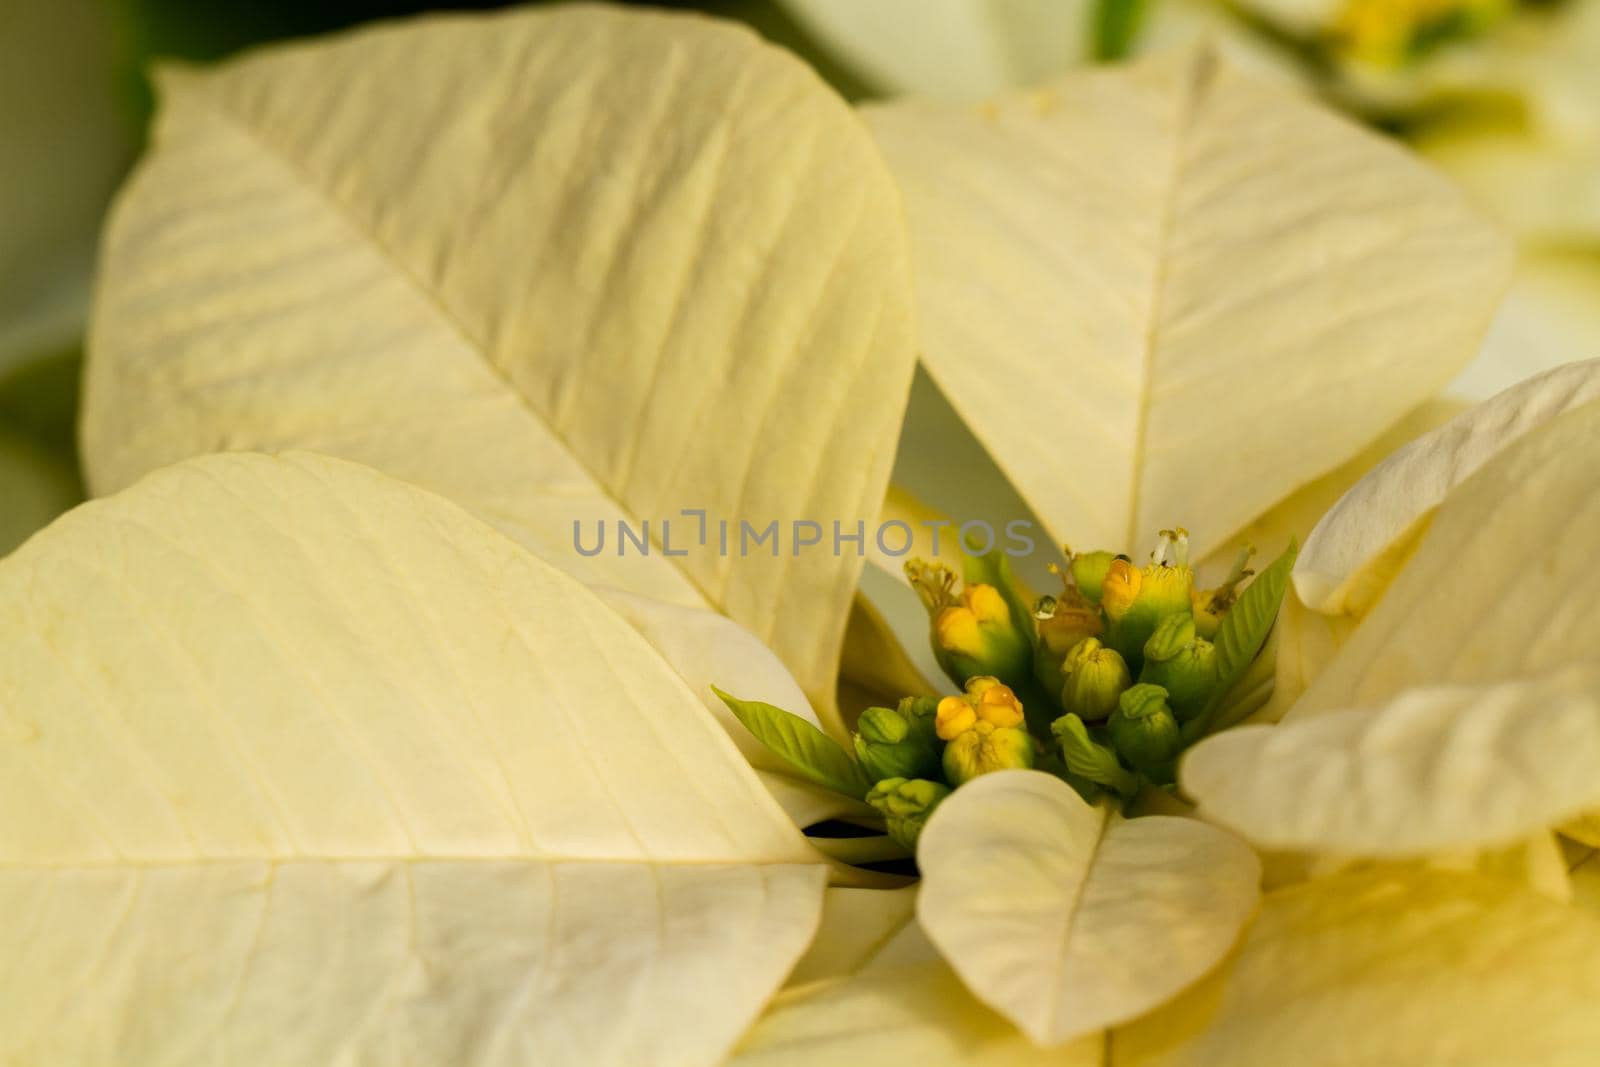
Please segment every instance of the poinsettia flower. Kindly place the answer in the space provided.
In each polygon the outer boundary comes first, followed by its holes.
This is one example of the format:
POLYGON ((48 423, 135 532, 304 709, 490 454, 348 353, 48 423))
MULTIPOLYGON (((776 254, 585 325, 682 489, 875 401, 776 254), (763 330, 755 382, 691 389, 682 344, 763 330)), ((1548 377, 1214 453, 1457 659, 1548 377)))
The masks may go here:
MULTIPOLYGON (((862 878, 796 832, 837 805, 770 766, 752 771, 702 706, 748 679, 844 739, 835 689, 841 650, 903 675, 868 610, 846 643, 861 551, 675 554, 658 524, 648 553, 577 552, 571 524, 680 518, 871 523, 883 499, 916 353, 1054 538, 1128 551, 1177 520, 1209 551, 1341 471, 1470 360, 1509 269, 1506 245, 1443 183, 1391 144, 1195 52, 1079 77, 972 109, 890 104, 860 119, 795 60, 710 20, 578 8, 389 26, 253 55, 211 72, 169 72, 154 146, 119 201, 105 244, 84 414, 85 461, 101 502, 71 515, 0 567, 18 596, 19 767, 45 742, 55 761, 14 776, 22 806, 65 803, 58 835, 17 830, 16 889, 29 901, 63 869, 91 868, 131 917, 86 946, 73 915, 30 932, 30 995, 58 998, 106 959, 119 976, 76 1004, 79 1026, 15 1031, 65 1061, 124 1043, 153 1059, 245 1047, 306 1006, 296 1061, 352 1058, 716 1063, 792 967, 801 980, 745 1038, 736 1058, 791 1055, 847 1059, 864 1017, 890 1011, 909 1049, 953 1052, 971 1038, 1016 1057, 1082 1055, 1085 1062, 1260 1063, 1285 1031, 1324 1043, 1328 1022, 1471 953, 1475 977, 1506 938, 1527 936, 1519 965, 1594 958, 1583 916, 1522 906, 1523 890, 1410 868, 1311 881, 1257 901, 1257 858, 1237 837, 1189 818, 1109 812, 1044 772, 1000 771, 960 787, 927 821, 926 882, 916 894, 823 886, 862 878), (173 979, 163 948, 182 891, 196 975, 173 979), (361 908, 365 937, 329 969, 318 950, 361 908), (81 682, 131 747, 84 732, 81 682), (1305 950, 1292 1002, 1265 976, 1305 950), (1422 902, 1410 925, 1376 922, 1410 888, 1422 902), (339 458, 196 458, 222 450, 288 450, 339 458), (140 887, 149 866, 175 871, 147 908, 140 887), (1438 914, 1481 914, 1479 928, 1439 931, 1438 914), (26 674, 51 647, 70 652, 67 668, 26 674), (288 900, 273 905, 273 864, 292 867, 288 900), (1005 886, 973 882, 978 863, 1006 870, 1005 886), (72 604, 95 624, 57 636, 72 604)), ((1505 980, 1441 985, 1416 1012, 1482 1007, 1459 1041, 1508 1049, 1495 1022, 1529 995, 1505 980)), ((1538 1007, 1556 1049, 1587 1033, 1577 1006, 1593 967, 1572 965, 1538 1007)), ((1406 1026, 1369 1034, 1370 1057, 1429 1050, 1406 1026)))

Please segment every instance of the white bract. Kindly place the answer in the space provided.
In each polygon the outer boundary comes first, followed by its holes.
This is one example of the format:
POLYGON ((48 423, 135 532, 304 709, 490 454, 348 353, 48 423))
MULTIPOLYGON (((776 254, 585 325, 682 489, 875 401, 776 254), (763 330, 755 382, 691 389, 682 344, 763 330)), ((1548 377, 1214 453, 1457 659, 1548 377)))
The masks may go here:
POLYGON ((928 934, 979 997, 1012 1020, 1040 1045, 1055 1046, 1131 1019, 1166 1001, 1215 966, 1231 947, 1257 905, 1260 863, 1247 845, 1223 831, 1191 819, 1157 816, 1127 820, 1102 807, 1091 806, 1058 778, 1036 772, 1013 771, 987 775, 957 791, 936 813, 919 841, 918 856, 925 882, 917 910, 928 934))
POLYGON ((1511 269, 1506 245, 1447 185, 1396 148, 1299 98, 1243 77, 1203 51, 1177 54, 1123 70, 1081 73, 1044 88, 961 109, 914 102, 870 108, 871 125, 906 196, 916 262, 924 361, 953 404, 1055 536, 1077 545, 1132 552, 1180 517, 1203 556, 1300 485, 1332 469, 1452 377, 1481 337, 1511 269))
POLYGON ((1221 735, 1191 751, 1183 767, 1183 785, 1215 817, 1264 845, 1356 855, 1418 855, 1445 848, 1498 845, 1600 807, 1592 770, 1600 752, 1600 687, 1590 639, 1600 589, 1586 551, 1600 504, 1600 400, 1592 399, 1599 365, 1592 362, 1553 372, 1474 409, 1378 466, 1330 512, 1308 543, 1309 571, 1295 576, 1302 591, 1341 587, 1326 575, 1399 571, 1387 585, 1369 576, 1361 603, 1379 597, 1290 710, 1284 724, 1221 735), (1397 554, 1391 542, 1407 530, 1411 541, 1397 554))
MULTIPOLYGON (((83 443, 96 502, 62 520, 0 567, 0 912, 32 916, 0 936, 0 1048, 22 1062, 247 1060, 268 1042, 294 1062, 823 1063, 910 1056, 920 1063, 1249 1066, 1303 1045, 1307 1057, 1465 1067, 1474 1048, 1561 1066, 1593 1044, 1594 920, 1478 874, 1390 866, 1308 881, 1258 900, 1259 857, 1231 833, 1186 817, 1114 817, 1044 773, 993 774, 960 787, 928 821, 919 890, 823 887, 871 877, 829 862, 794 825, 873 813, 798 781, 710 699, 709 684, 801 713, 842 736, 837 670, 862 556, 850 551, 667 554, 661 520, 871 522, 884 498, 916 352, 978 438, 1055 537, 1129 551, 1183 521, 1201 550, 1305 525, 1384 452, 1437 422, 1425 401, 1472 357, 1510 268, 1506 241, 1397 147, 1193 50, 969 108, 898 102, 857 115, 792 58, 713 20, 582 7, 402 23, 254 54, 211 71, 168 71, 152 149, 116 206, 92 331, 83 443), (572 522, 652 522, 652 554, 577 553, 572 522), (1368 1024, 1407 993, 1400 1025, 1368 1024), (1539 1030, 1519 1045, 1507 1012, 1539 1030)), ((1589 648, 1596 408, 1543 384, 1468 416, 1397 456, 1332 514, 1302 574, 1338 588, 1437 511, 1404 570, 1319 631, 1306 604, 1290 606, 1300 701, 1281 734, 1225 734, 1195 751, 1191 786, 1247 837, 1383 855, 1461 846, 1475 805, 1503 804, 1494 835, 1526 839, 1588 806, 1578 744, 1551 789, 1481 773, 1503 755, 1583 739, 1592 695, 1571 664, 1589 648), (1346 749, 1381 734, 1391 701, 1417 728, 1371 795, 1346 749), (1287 779, 1253 762, 1278 744, 1313 789, 1263 815, 1287 779), (1388 821, 1362 822, 1333 812, 1353 794, 1388 821), (1417 779, 1435 737, 1451 777, 1417 779), (1360 716, 1319 728, 1318 709, 1360 716)), ((871 611, 856 611, 850 692, 918 685, 871 611)))
POLYGON ((642 638, 578 584, 443 499, 339 460, 238 455, 182 463, 64 518, 0 565, 0 911, 15 918, 0 936, 0 1060, 65 1064, 249 1062, 267 1045, 284 1061, 452 1062, 712 1063, 731 1045, 804 950, 817 923, 826 869, 677 675, 642 638), (631 1025, 610 1025, 621 1004, 631 1025))
POLYGON ((676 552, 697 530, 682 508, 763 527, 773 519, 853 523, 877 516, 914 358, 907 254, 895 188, 857 119, 806 67, 739 28, 707 20, 592 8, 387 26, 249 57, 213 72, 167 71, 153 150, 119 198, 107 236, 86 387, 83 438, 91 488, 106 493, 165 463, 221 448, 307 448, 359 461, 449 496, 579 578, 682 604, 718 607, 772 646, 825 717, 833 719, 831 687, 860 557, 829 552, 618 556, 615 523, 678 520, 676 552), (574 550, 573 522, 611 525, 606 551, 590 559, 574 550))

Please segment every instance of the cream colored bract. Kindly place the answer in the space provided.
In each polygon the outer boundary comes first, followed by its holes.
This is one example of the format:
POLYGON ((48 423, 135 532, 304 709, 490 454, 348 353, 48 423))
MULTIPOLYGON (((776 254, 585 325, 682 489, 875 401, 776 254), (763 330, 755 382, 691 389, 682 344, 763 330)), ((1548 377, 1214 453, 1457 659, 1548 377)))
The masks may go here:
POLYGON ((924 360, 952 402, 1056 537, 1074 544, 1140 551, 1161 527, 1183 521, 1203 556, 1294 489, 1333 468, 1445 383, 1469 359, 1507 282, 1511 262, 1505 240, 1477 218, 1458 194, 1395 147, 1280 89, 1252 81, 1202 51, 1175 54, 1120 70, 1079 74, 967 110, 914 102, 869 108, 871 125, 906 196, 917 269, 924 360))
POLYGON ((1587 400, 1596 367, 1593 363, 1560 370, 1490 401, 1381 465, 1328 515, 1314 540, 1329 545, 1318 558, 1353 559, 1418 519, 1396 519, 1445 496, 1404 567, 1291 709, 1283 726, 1216 737, 1189 753, 1180 772, 1185 789, 1226 823, 1263 845, 1359 855, 1415 855, 1462 846, 1495 846, 1600 807, 1600 791, 1593 789, 1595 759, 1600 759, 1600 683, 1589 638, 1600 593, 1588 554, 1600 483, 1600 401, 1587 400))
POLYGON ((1226 954, 1256 907, 1261 864, 1244 842, 1198 821, 1158 816, 1126 820, 1103 807, 1090 806, 1058 778, 1033 771, 1003 771, 964 785, 939 807, 919 841, 918 856, 925 880, 917 911, 929 935, 976 994, 1044 1047, 1058 1045, 1128 1020, 1164 1002, 1215 966, 1226 954))
POLYGON ((222 448, 307 448, 360 461, 455 498, 545 558, 585 579, 669 601, 717 606, 773 646, 826 717, 860 557, 850 554, 724 556, 706 549, 673 561, 607 552, 588 560, 574 550, 572 523, 648 519, 658 540, 662 523, 696 507, 715 520, 872 520, 882 497, 914 357, 909 274, 897 192, 855 115, 802 64, 734 26, 698 18, 581 8, 403 23, 254 55, 207 73, 168 71, 152 150, 120 198, 107 237, 92 333, 83 436, 92 488, 106 493, 167 462, 222 448))
POLYGON ((1403 562, 1434 511, 1452 489, 1520 437, 1568 411, 1600 398, 1600 360, 1589 360, 1549 371, 1499 394, 1394 452, 1339 500, 1317 524, 1297 561, 1294 584, 1302 600, 1320 613, 1361 615, 1386 587, 1395 567, 1403 562))
MULTIPOLYGON (((288 1062, 639 1064, 960 1063, 1137 1067, 1344 1065, 1586 1067, 1596 1045, 1596 920, 1525 891, 1566 888, 1551 828, 1586 807, 1595 693, 1573 663, 1592 657, 1599 412, 1583 372, 1527 386, 1402 452, 1326 519, 1299 573, 1335 592, 1379 557, 1407 565, 1349 597, 1292 603, 1283 631, 1297 704, 1283 725, 1203 742, 1184 785, 1257 843, 1425 859, 1328 875, 1329 856, 1274 857, 1273 891, 1260 896, 1260 857, 1158 788, 1114 816, 1046 773, 997 771, 938 801, 922 839, 923 887, 858 890, 794 826, 833 815, 868 822, 869 836, 827 846, 856 857, 884 845, 873 811, 797 784, 710 697, 709 683, 845 731, 833 698, 858 554, 578 554, 571 524, 680 518, 872 523, 882 502, 916 352, 950 398, 946 437, 976 434, 1053 535, 1083 547, 1141 550, 1181 521, 1202 555, 1238 534, 1300 535, 1351 479, 1437 419, 1428 399, 1472 356, 1507 277, 1507 242, 1399 148, 1198 51, 1077 75, 973 109, 895 102, 857 116, 800 64, 742 31, 706 19, 579 6, 395 24, 253 54, 211 71, 168 71, 154 141, 109 227, 91 345, 83 444, 97 501, 0 565, 0 913, 28 917, 0 931, 0 1061, 248 1063, 265 1047, 288 1062), (1558 775, 1523 768, 1564 744, 1558 775), (193 457, 238 448, 304 452, 193 457)), ((850 658, 857 692, 920 684, 865 608, 850 658)))
POLYGON ((740 1034, 806 947, 817 922, 825 870, 696 699, 644 640, 580 586, 445 501, 350 464, 319 457, 226 456, 179 465, 64 518, 0 566, 0 913, 13 917, 0 936, 0 1060, 57 1064, 259 1062, 266 1047, 273 1062, 606 1063, 713 1063, 740 1034))
POLYGON ((1341 1067, 1375 1062, 1434 1067, 1524 1064, 1542 1067, 1586 1067, 1600 1041, 1600 1017, 1592 1010, 1600 985, 1600 922, 1503 882, 1435 872, 1377 871, 1319 880, 1267 897, 1261 914, 1230 963, 1167 1009, 1113 1035, 1114 1067, 1341 1067))

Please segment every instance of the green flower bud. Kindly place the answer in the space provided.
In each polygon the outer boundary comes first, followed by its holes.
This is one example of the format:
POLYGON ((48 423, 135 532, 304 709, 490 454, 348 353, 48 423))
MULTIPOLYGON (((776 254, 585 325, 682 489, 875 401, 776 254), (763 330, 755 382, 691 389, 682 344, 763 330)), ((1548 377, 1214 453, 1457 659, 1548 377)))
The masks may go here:
POLYGON ((1049 694, 1060 694, 1065 680, 1063 665, 1065 658, 1085 637, 1098 637, 1104 631, 1104 621, 1099 609, 1075 589, 1067 588, 1060 597, 1044 599, 1036 616, 1039 641, 1035 651, 1034 668, 1035 677, 1049 694))
POLYGON ((1182 747, 1181 727, 1168 704, 1166 690, 1157 685, 1141 683, 1133 686, 1123 693, 1117 709, 1108 720, 1107 730, 1115 750, 1134 768, 1149 772, 1160 771, 1177 756, 1182 747))
POLYGON ((879 781, 868 793, 865 801, 884 816, 888 834, 893 840, 907 849, 914 850, 923 827, 939 803, 950 794, 951 789, 942 783, 923 779, 910 779, 895 777, 879 781))
POLYGON ((1124 797, 1133 797, 1141 786, 1138 777, 1123 767, 1114 750, 1093 740, 1083 722, 1077 715, 1068 713, 1052 723, 1052 733, 1060 747, 1067 770, 1072 774, 1108 789, 1124 797))
POLYGON ((1006 769, 1031 769, 1036 762, 1035 742, 1026 729, 1019 726, 998 726, 980 719, 970 728, 949 741, 944 748, 942 763, 945 779, 956 787, 983 774, 1006 769))
POLYGON ((1110 622, 1104 641, 1122 654, 1131 665, 1142 662, 1143 648, 1163 619, 1174 613, 1191 614, 1192 570, 1186 565, 1153 564, 1138 570, 1128 569, 1120 575, 1115 568, 1107 580, 1106 609, 1110 622))
POLYGON ((1032 666, 1032 642, 1021 626, 1031 624, 1031 620, 1016 620, 1004 595, 995 586, 979 583, 966 586, 958 597, 954 592, 955 576, 946 567, 914 560, 906 564, 906 572, 929 614, 932 646, 936 660, 953 681, 963 686, 969 678, 986 675, 1017 683, 1029 676, 1032 666))
POLYGON ((1132 682, 1131 674, 1123 657, 1113 649, 1104 647, 1097 638, 1089 637, 1079 642, 1067 656, 1062 667, 1064 682, 1060 693, 1063 709, 1087 721, 1100 721, 1112 714, 1122 693, 1132 682))
POLYGON ((1158 686, 1166 690, 1169 705, 1180 721, 1189 721, 1200 714, 1211 699, 1220 678, 1215 646, 1210 642, 1196 636, 1196 621, 1189 615, 1172 615, 1164 619, 1145 646, 1140 682, 1158 686))
POLYGON ((1098 603, 1101 598, 1103 582, 1113 561, 1121 557, 1104 551, 1070 555, 1069 573, 1073 584, 1090 602, 1098 603))
MULTIPOLYGON (((858 721, 857 738, 872 744, 883 745, 894 745, 906 739, 910 732, 911 724, 895 709, 880 707, 870 707, 863 712, 858 721)), ((880 777, 893 777, 893 775, 884 775, 880 777)))
POLYGON ((1191 644, 1196 638, 1195 622, 1191 615, 1185 613, 1170 615, 1161 620, 1145 645, 1143 651, 1146 662, 1169 660, 1191 644))
POLYGON ((873 707, 865 710, 860 717, 854 739, 854 749, 858 760, 871 779, 934 777, 939 773, 940 762, 939 742, 935 734, 932 708, 937 702, 931 700, 927 715, 917 715, 914 704, 907 700, 898 708, 873 707))

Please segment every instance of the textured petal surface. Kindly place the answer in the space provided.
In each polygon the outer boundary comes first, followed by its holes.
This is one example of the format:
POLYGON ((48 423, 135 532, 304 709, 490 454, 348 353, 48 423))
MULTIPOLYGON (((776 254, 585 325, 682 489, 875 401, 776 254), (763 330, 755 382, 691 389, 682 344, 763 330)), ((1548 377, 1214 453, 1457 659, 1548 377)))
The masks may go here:
POLYGON ((120 199, 107 239, 92 337, 83 440, 93 489, 107 492, 166 462, 223 448, 306 448, 360 461, 453 498, 577 576, 676 603, 711 602, 775 648, 821 711, 830 708, 840 641, 861 558, 853 552, 718 552, 696 537, 690 554, 664 562, 667 518, 679 554, 699 531, 679 509, 704 509, 711 521, 872 521, 882 498, 914 357, 909 273, 898 193, 856 115, 797 60, 733 26, 698 18, 585 7, 405 22, 251 55, 208 73, 169 73, 152 151, 120 199), (574 551, 573 524, 613 523, 626 514, 648 523, 657 552, 618 559, 619 533, 592 559, 574 551))
POLYGON ((986 1008, 963 985, 911 915, 898 910, 902 901, 909 906, 916 889, 886 893, 830 889, 818 941, 797 968, 797 975, 825 957, 840 965, 830 977, 813 973, 811 981, 784 990, 743 1040, 729 1067, 810 1067, 881 1062, 909 1062, 925 1067, 1111 1067, 1105 1055, 1105 1035, 1097 1033, 1063 1047, 1041 1050, 1000 1015, 986 1008), (840 944, 823 947, 852 933, 854 948, 847 954, 840 944), (886 941, 882 937, 888 926, 895 927, 886 941))
POLYGON ((1260 844, 1374 855, 1413 854, 1439 848, 1500 844, 1597 807, 1594 768, 1600 757, 1600 678, 1594 673, 1592 638, 1600 579, 1587 556, 1600 505, 1600 402, 1591 402, 1534 428, 1483 466, 1446 498, 1395 582, 1271 733, 1253 730, 1217 736, 1191 751, 1180 770, 1184 787, 1206 808, 1260 844))
POLYGON ((1452 873, 1382 870, 1319 880, 1266 897, 1261 912, 1231 962, 1177 1002, 1113 1035, 1113 1062, 1119 1067, 1348 1067, 1371 1064, 1404 1064, 1408 1067, 1495 1067, 1512 1064, 1546 1067, 1588 1067, 1600 1042, 1600 921, 1572 907, 1555 904, 1509 883, 1452 873))
POLYGON ((189 461, 67 515, 0 565, 0 913, 14 917, 0 932, 0 1061, 68 1064, 254 1062, 268 1044, 284 1063, 717 1063, 805 949, 821 906, 823 868, 714 721, 642 637, 579 585, 445 500, 345 462, 302 454, 279 459, 243 454, 189 461))
POLYGON ((1249 721, 1267 723, 1281 721, 1350 637, 1359 621, 1352 617, 1318 613, 1305 606, 1291 586, 1280 609, 1271 638, 1273 686, 1269 700, 1249 721))
POLYGON ((782 993, 742 1043, 728 1067, 810 1067, 875 1063, 904 1063, 927 1067, 1106 1067, 1103 1035, 1096 1034, 1061 1048, 1040 1049, 1001 1016, 974 999, 946 963, 929 961, 910 967, 873 970, 841 981, 815 984, 782 993))
POLYGON ((1510 273, 1510 248, 1450 187, 1400 150, 1280 87, 1256 83, 1200 51, 1175 54, 1119 70, 1077 73, 1050 86, 967 110, 915 102, 868 109, 869 120, 905 193, 917 269, 924 358, 941 387, 1058 538, 1079 544, 1135 550, 1163 527, 1182 520, 1203 555, 1294 489, 1336 467, 1444 384, 1473 354, 1510 273))
POLYGON ((925 877, 917 912, 929 935, 975 994, 1042 1045, 1056 1045, 1131 1019, 1159 1005, 1205 974, 1226 955, 1256 907, 1261 867, 1253 851, 1229 833, 1193 820, 1161 815, 1124 820, 1085 802, 1062 781, 1040 772, 998 772, 965 785, 940 806, 918 842, 918 861, 925 877))
POLYGON ((1450 394, 1483 401, 1535 375, 1573 361, 1596 358, 1600 351, 1600 247, 1563 252, 1524 250, 1513 284, 1477 357, 1449 387, 1450 394))
POLYGON ((1203 581, 1221 581, 1231 568, 1240 545, 1253 545, 1258 551, 1257 561, 1269 561, 1286 550, 1292 537, 1300 545, 1334 504, 1375 467, 1396 450, 1444 424, 1471 406, 1467 401, 1445 397, 1430 400, 1407 414, 1361 451, 1333 471, 1300 487, 1262 514, 1198 565, 1197 577, 1203 581))
POLYGON ((659 655, 667 661, 723 727, 770 792, 800 828, 846 814, 872 814, 872 809, 794 776, 792 769, 762 744, 734 716, 712 687, 777 706, 820 726, 818 719, 797 683, 772 652, 745 629, 728 618, 708 610, 657 601, 612 589, 599 589, 602 600, 643 635, 659 655))
MULTIPOLYGON (((832 887, 827 890, 820 924, 810 947, 790 975, 789 984, 793 986, 849 977, 873 965, 892 943, 909 938, 915 927, 915 903, 917 890, 914 885, 895 889, 871 889, 848 887, 832 887)), ((937 955, 929 948, 929 959, 937 955)))
MULTIPOLYGON (((1600 359, 1593 359, 1545 372, 1478 405, 1395 452, 1341 497, 1312 531, 1297 562, 1293 581, 1303 601, 1315 609, 1330 614, 1360 614, 1388 583, 1370 572, 1384 571, 1383 560, 1399 555, 1406 541, 1421 534, 1421 524, 1456 487, 1512 443, 1568 411, 1600 399, 1600 359)), ((1519 559, 1518 550, 1538 544, 1524 540, 1503 542, 1511 564, 1519 559)), ((1494 508, 1492 501, 1479 494, 1480 504, 1494 508)), ((1554 500, 1548 506, 1561 508, 1570 502, 1554 500)))
POLYGON ((1593 662, 1600 573, 1591 560, 1595 529, 1600 523, 1600 401, 1592 401, 1524 434, 1451 492, 1435 514, 1406 565, 1340 651, 1291 710, 1286 722, 1319 711, 1376 706, 1410 687, 1445 683, 1488 682, 1532 677, 1576 663, 1593 662))
POLYGON ((1318 715, 1277 726, 1253 726, 1224 732, 1191 749, 1181 765, 1181 781, 1205 817, 1233 828, 1259 846, 1358 856, 1418 856, 1447 849, 1506 845, 1600 806, 1600 671, 1577 667, 1531 680, 1482 685, 1427 687, 1408 690, 1384 706, 1318 715))

